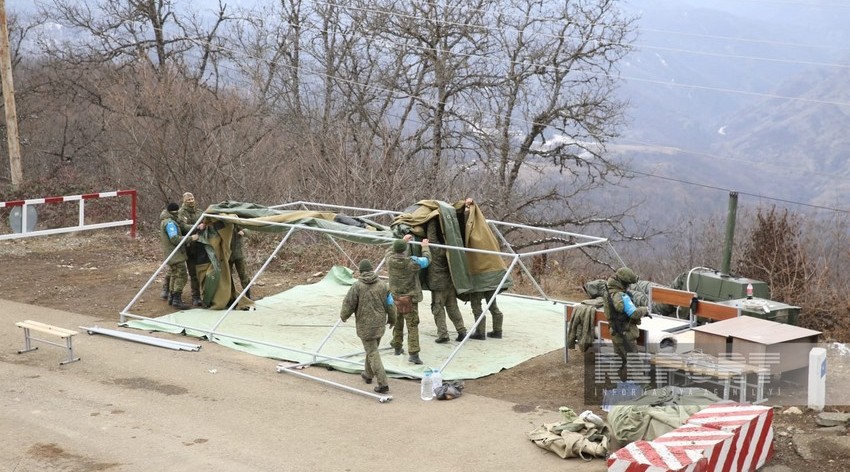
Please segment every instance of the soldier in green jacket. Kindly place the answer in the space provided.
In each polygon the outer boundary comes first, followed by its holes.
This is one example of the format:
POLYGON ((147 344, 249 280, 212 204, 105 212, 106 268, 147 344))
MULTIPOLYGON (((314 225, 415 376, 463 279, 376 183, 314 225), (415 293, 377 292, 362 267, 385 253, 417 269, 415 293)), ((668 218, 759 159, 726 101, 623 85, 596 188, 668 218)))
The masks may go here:
POLYGON ((385 332, 385 325, 394 326, 396 319, 396 312, 392 297, 386 282, 378 278, 370 261, 364 259, 359 264, 360 277, 351 287, 347 293, 342 305, 340 315, 341 321, 346 322, 353 313, 355 317, 357 335, 362 341, 366 354, 364 365, 364 371, 360 374, 366 384, 371 384, 373 377, 377 377, 378 385, 374 388, 374 392, 385 393, 389 391, 387 376, 378 349, 381 338, 385 332))
MULTIPOLYGON (((431 312, 434 318, 437 329, 436 343, 444 343, 450 341, 446 320, 446 314, 453 324, 457 333, 456 341, 461 341, 466 337, 467 331, 464 325, 462 314, 458 306, 456 292, 452 279, 445 248, 433 247, 431 251, 432 256, 430 265, 427 270, 427 281, 428 287, 431 292, 431 312)), ((429 241, 442 243, 442 239, 439 219, 436 218, 427 223, 426 232, 429 241)))
POLYGON ((618 374, 621 380, 626 381, 627 377, 627 361, 628 353, 638 353, 637 342, 641 318, 648 315, 648 307, 636 307, 627 291, 629 285, 637 282, 637 275, 629 267, 621 267, 614 275, 607 280, 605 294, 603 295, 604 311, 611 330, 611 336, 615 352, 622 362, 618 374))
MULTIPOLYGON (((167 278, 169 285, 169 304, 180 310, 185 310, 191 308, 182 301, 182 292, 187 281, 186 266, 186 255, 185 246, 181 246, 179 250, 167 261, 169 268, 169 274, 167 278)), ((179 244, 183 237, 183 233, 178 222, 178 214, 179 206, 172 202, 160 213, 160 236, 162 249, 166 258, 170 255, 179 244)))
MULTIPOLYGON (((184 234, 190 230, 192 226, 196 223, 202 214, 196 206, 195 198, 191 192, 185 192, 182 197, 182 204, 179 209, 178 215, 179 219, 179 223, 184 234)), ((201 248, 196 248, 190 243, 186 248, 187 257, 186 264, 189 276, 193 306, 201 306, 202 304, 198 274, 196 270, 196 258, 195 249, 204 250, 201 248)))
POLYGON ((392 345, 395 350, 395 355, 401 355, 403 351, 403 335, 405 322, 408 330, 408 341, 409 361, 415 364, 422 364, 420 356, 418 303, 423 300, 422 290, 419 279, 419 271, 429 266, 431 258, 430 250, 428 246, 429 240, 424 238, 421 242, 422 257, 411 256, 406 253, 408 244, 413 236, 409 234, 404 236, 403 240, 394 240, 391 251, 387 254, 387 263, 389 278, 389 287, 394 299, 398 317, 394 327, 392 345))

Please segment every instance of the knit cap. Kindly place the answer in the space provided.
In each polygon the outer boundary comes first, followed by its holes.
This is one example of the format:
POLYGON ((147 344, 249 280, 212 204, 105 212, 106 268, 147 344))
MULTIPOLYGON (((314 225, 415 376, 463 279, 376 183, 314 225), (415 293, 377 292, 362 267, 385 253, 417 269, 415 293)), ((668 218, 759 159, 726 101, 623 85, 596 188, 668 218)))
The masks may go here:
POLYGON ((364 259, 360 261, 358 268, 361 274, 362 273, 369 272, 373 271, 373 267, 372 263, 368 260, 364 259))
POLYGON ((405 251, 407 247, 407 242, 402 239, 398 239, 393 242, 393 251, 396 253, 400 253, 405 251))

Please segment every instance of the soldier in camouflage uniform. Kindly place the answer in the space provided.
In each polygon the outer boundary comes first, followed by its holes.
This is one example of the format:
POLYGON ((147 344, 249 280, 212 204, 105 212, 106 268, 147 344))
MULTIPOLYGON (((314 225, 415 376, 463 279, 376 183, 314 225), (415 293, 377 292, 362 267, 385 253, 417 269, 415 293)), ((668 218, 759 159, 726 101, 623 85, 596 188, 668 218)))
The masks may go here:
POLYGON ((611 330, 611 336, 615 352, 622 362, 618 372, 620 380, 627 381, 627 361, 628 353, 638 352, 637 341, 639 334, 639 325, 642 317, 648 316, 648 309, 644 307, 636 307, 627 291, 629 285, 637 282, 636 273, 627 267, 621 267, 606 283, 606 292, 603 296, 604 311, 611 330))
MULTIPOLYGON (((181 246, 171 259, 167 261, 169 268, 169 274, 167 278, 169 285, 169 304, 180 310, 184 310, 190 308, 182 301, 182 292, 187 280, 186 267, 186 255, 185 246, 181 246)), ((183 237, 183 233, 178 222, 178 214, 179 206, 175 203, 169 203, 166 209, 160 213, 160 236, 164 257, 168 257, 180 243, 183 237)))
MULTIPOLYGON (((432 296, 431 309, 437 329, 436 343, 444 343, 450 341, 446 321, 446 313, 457 331, 456 341, 462 341, 466 336, 467 331, 464 325, 462 314, 458 306, 455 288, 452 281, 446 249, 436 247, 431 249, 431 262, 427 270, 427 282, 432 296)), ((429 241, 442 242, 439 219, 434 218, 427 225, 426 233, 429 241)))
MULTIPOLYGON (((189 231, 201 216, 202 212, 197 209, 195 199, 192 193, 184 192, 182 199, 182 204, 179 209, 178 215, 179 219, 179 223, 184 234, 189 231)), ((196 248, 194 244, 189 244, 186 248, 187 257, 186 262, 190 282, 192 301, 193 306, 202 306, 199 281, 196 269, 196 250, 203 250, 203 248, 196 248)))
POLYGON ((374 392, 385 393, 389 391, 387 376, 378 349, 381 338, 385 332, 385 325, 394 326, 396 319, 396 310, 387 283, 379 279, 373 270, 371 262, 364 259, 359 264, 360 277, 350 288, 343 302, 340 314, 341 321, 346 322, 353 313, 355 317, 357 335, 362 341, 366 354, 364 365, 364 371, 360 374, 366 384, 371 384, 373 377, 377 377, 378 385, 374 388, 374 392))
POLYGON ((405 322, 408 329, 408 341, 409 361, 415 364, 423 364, 420 358, 418 303, 423 300, 422 291, 419 279, 419 270, 429 267, 431 255, 428 245, 429 239, 421 240, 422 257, 410 256, 406 253, 408 243, 413 237, 409 234, 402 240, 395 240, 390 251, 387 256, 387 263, 389 278, 389 287, 394 299, 398 317, 393 330, 393 337, 391 345, 395 348, 395 355, 401 355, 403 351, 403 334, 405 322))
MULTIPOLYGON (((240 281, 242 289, 246 289, 252 278, 249 276, 243 250, 243 239, 246 231, 237 225, 233 226, 233 234, 231 240, 231 253, 229 261, 240 281)), ((244 295, 249 299, 253 299, 249 288, 244 295)))

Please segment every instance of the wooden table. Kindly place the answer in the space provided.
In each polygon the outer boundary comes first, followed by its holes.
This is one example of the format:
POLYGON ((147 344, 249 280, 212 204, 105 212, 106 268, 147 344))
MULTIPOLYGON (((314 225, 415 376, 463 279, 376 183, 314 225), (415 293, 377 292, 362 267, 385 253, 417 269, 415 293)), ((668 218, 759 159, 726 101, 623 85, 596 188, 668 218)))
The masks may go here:
POLYGON ((719 357, 695 351, 684 353, 660 353, 650 358, 650 363, 657 369, 666 369, 668 376, 668 384, 673 386, 673 375, 680 370, 688 379, 692 380, 696 377, 708 377, 718 380, 713 382, 723 386, 723 399, 728 401, 732 389, 737 389, 739 393, 739 402, 746 402, 747 379, 749 375, 756 375, 757 379, 756 384, 751 384, 757 388, 754 403, 760 403, 766 401, 764 397, 764 385, 770 372, 767 368, 751 365, 731 359, 719 357))

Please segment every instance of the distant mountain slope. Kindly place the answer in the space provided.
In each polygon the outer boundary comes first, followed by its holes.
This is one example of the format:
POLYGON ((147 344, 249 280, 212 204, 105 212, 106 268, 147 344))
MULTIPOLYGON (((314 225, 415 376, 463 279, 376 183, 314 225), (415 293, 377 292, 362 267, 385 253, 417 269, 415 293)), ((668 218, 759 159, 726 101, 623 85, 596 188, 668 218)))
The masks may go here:
POLYGON ((702 187, 653 178, 638 179, 631 184, 652 208, 667 208, 657 212, 659 219, 699 209, 724 209, 727 192, 710 188, 730 189, 794 201, 830 205, 847 200, 850 184, 837 176, 850 176, 850 139, 846 136, 850 123, 850 106, 823 102, 850 103, 850 83, 846 80, 847 68, 828 66, 832 63, 850 64, 850 28, 850 7, 824 1, 766 5, 762 2, 716 2, 708 7, 706 3, 685 0, 673 2, 639 2, 642 32, 636 44, 642 46, 621 67, 626 82, 621 92, 629 99, 631 123, 623 132, 622 144, 643 144, 642 148, 611 147, 630 159, 636 170, 696 183, 702 187), (802 97, 795 101, 771 96, 802 97), (687 202, 687 209, 680 208, 676 202, 687 202))

